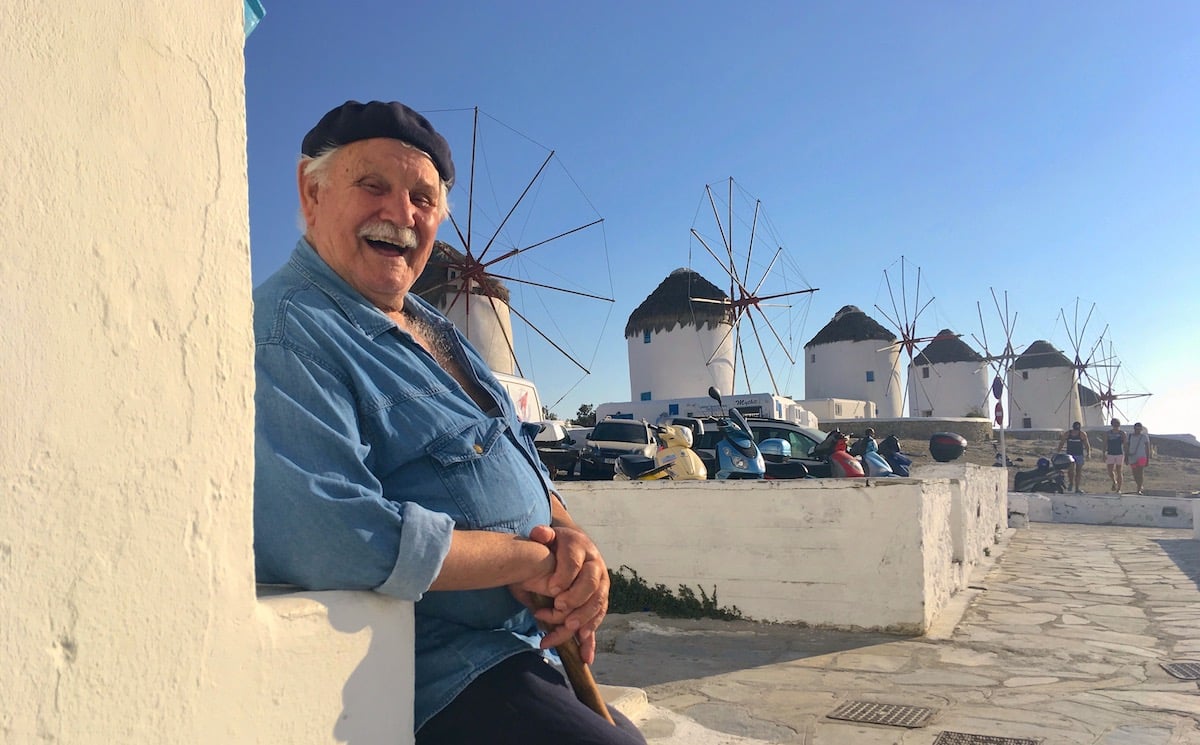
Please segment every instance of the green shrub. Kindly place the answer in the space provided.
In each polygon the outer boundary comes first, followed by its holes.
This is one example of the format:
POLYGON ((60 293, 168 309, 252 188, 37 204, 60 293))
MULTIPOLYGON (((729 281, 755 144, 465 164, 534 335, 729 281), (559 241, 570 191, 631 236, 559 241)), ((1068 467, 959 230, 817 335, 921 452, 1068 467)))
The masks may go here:
POLYGON ((680 584, 677 595, 661 583, 650 586, 630 567, 623 565, 616 571, 609 570, 610 582, 609 613, 652 612, 664 617, 681 618, 712 618, 724 620, 742 619, 742 612, 736 607, 719 607, 715 584, 711 596, 698 584, 699 598, 690 587, 680 584))

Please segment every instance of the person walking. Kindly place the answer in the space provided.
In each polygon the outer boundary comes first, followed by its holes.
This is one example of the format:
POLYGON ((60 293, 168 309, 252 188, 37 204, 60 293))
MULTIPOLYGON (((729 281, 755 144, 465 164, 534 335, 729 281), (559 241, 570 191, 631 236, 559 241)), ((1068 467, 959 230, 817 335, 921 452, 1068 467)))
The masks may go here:
POLYGON ((1127 436, 1120 428, 1120 420, 1114 417, 1110 423, 1112 428, 1105 433, 1106 467, 1114 492, 1120 494, 1123 483, 1123 464, 1125 460, 1125 451, 1127 436))
POLYGON ((1126 461, 1129 465, 1137 487, 1137 494, 1143 494, 1144 484, 1144 471, 1149 462, 1151 451, 1149 434, 1144 429, 1142 424, 1139 422, 1134 424, 1133 434, 1128 437, 1126 452, 1126 461))
POLYGON ((1067 469, 1068 481, 1068 488, 1076 493, 1081 493, 1082 473, 1085 457, 1091 457, 1090 442, 1086 432, 1082 430, 1081 422, 1077 421, 1072 424, 1072 429, 1065 433, 1060 439, 1058 452, 1063 452, 1065 447, 1066 453, 1072 456, 1074 463, 1067 469))

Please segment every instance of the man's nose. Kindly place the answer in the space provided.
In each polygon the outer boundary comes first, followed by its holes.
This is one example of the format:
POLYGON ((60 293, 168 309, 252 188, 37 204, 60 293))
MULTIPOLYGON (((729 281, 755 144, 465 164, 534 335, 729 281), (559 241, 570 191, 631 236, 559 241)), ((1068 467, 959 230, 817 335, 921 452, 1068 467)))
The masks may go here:
POLYGON ((413 227, 416 223, 416 216, 417 208, 413 203, 409 194, 406 190, 396 190, 385 200, 380 217, 394 223, 400 227, 413 227))

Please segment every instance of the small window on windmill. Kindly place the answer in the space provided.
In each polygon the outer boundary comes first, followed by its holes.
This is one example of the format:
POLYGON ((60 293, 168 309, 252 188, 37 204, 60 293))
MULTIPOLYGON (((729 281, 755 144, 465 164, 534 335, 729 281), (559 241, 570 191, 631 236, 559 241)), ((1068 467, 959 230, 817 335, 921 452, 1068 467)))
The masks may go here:
POLYGON ((815 363, 816 359, 816 357, 815 353, 811 353, 810 356, 810 363, 815 363))
POLYGON ((922 366, 922 378, 928 379, 930 375, 930 370, 928 366, 922 366))
POLYGON ((649 390, 640 394, 640 400, 644 401, 648 401, 652 400, 652 394, 649 390))
POLYGON ((875 375, 874 371, 866 371, 866 382, 875 382, 875 375))
POLYGON ((647 329, 643 334, 643 343, 648 345, 651 341, 651 331, 647 329))
POLYGON ((1032 421, 1030 417, 1025 417, 1022 421, 1023 428, 1028 429, 1032 429, 1032 421))
POLYGON ((923 410, 922 413, 922 417, 931 418, 933 415, 933 411, 931 410, 923 410))
POLYGON ((841 416, 842 414, 842 406, 839 402, 839 404, 835 404, 835 416, 841 416))
POLYGON ((1022 379, 1024 380, 1028 380, 1029 378, 1029 373, 1026 369, 1026 371, 1022 371, 1022 379))

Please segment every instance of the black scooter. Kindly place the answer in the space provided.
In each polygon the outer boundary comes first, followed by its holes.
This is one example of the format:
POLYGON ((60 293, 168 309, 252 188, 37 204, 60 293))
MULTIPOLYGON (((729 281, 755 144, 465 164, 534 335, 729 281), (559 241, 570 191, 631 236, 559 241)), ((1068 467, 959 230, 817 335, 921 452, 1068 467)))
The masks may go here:
POLYGON ((1039 458, 1036 469, 1018 472, 1014 475, 1014 492, 1065 493, 1065 472, 1074 462, 1074 458, 1067 453, 1058 453, 1051 459, 1039 458))

